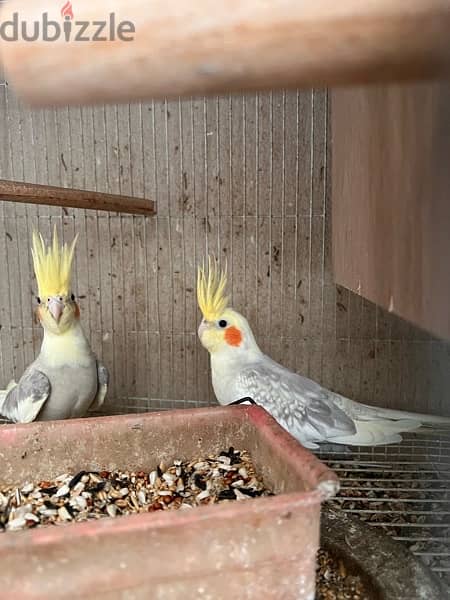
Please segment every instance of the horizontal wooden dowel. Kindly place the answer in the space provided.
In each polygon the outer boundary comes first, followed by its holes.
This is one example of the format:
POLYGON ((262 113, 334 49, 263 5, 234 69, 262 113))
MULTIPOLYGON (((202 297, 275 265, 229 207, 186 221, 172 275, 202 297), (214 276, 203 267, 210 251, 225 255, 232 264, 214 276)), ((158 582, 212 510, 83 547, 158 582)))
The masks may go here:
MULTIPOLYGON (((16 12, 19 26, 25 21, 32 35, 35 22, 39 24, 39 39, 25 42, 21 36, 15 41, 0 40, 0 59, 4 64, 9 79, 19 96, 34 106, 129 101, 143 99, 263 89, 394 81, 447 76, 450 72, 450 0, 213 0, 190 0, 170 2, 166 0, 76 0, 71 8, 70 2, 49 3, 45 0, 11 0, 2 7, 0 23, 13 19, 16 12), (43 41, 43 13, 60 28, 61 34, 55 41, 43 41), (107 23, 100 33, 95 23, 107 23), (88 41, 73 40, 77 33, 88 41), (107 40, 93 40, 96 33, 107 40)), ((53 23, 48 34, 55 37, 57 29, 53 23)))
POLYGON ((3 180, 0 180, 0 199, 14 202, 29 203, 65 207, 126 213, 140 215, 152 215, 156 213, 155 203, 147 199, 65 188, 3 180))

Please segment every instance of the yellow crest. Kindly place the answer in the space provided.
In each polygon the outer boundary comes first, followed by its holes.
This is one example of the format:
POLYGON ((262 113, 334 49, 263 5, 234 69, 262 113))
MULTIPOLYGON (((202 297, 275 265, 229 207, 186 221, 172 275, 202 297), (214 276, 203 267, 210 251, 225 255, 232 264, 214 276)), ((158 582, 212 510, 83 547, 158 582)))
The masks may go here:
POLYGON ((206 276, 204 265, 198 269, 197 286, 197 298, 200 309, 204 317, 208 321, 212 321, 217 319, 222 315, 228 304, 228 297, 224 296, 224 292, 227 281, 227 269, 225 264, 225 269, 219 272, 217 264, 215 260, 208 256, 208 272, 206 276))
POLYGON ((57 233, 56 226, 54 228, 52 244, 47 248, 41 234, 34 231, 33 236, 32 253, 34 268, 38 286, 38 292, 40 297, 60 295, 68 295, 70 290, 71 282, 71 270, 75 247, 78 235, 74 239, 70 247, 65 244, 60 246, 57 233))

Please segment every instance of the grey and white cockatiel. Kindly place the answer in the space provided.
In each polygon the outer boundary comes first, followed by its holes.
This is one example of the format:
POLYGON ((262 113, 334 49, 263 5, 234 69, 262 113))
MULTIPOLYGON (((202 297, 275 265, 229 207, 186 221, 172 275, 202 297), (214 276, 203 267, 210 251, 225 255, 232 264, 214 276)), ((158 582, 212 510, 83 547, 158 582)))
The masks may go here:
POLYGON ((220 404, 229 405, 247 397, 264 408, 286 429, 306 447, 314 449, 321 442, 367 446, 388 444, 401 441, 400 433, 417 429, 425 423, 450 423, 450 419, 373 407, 358 403, 324 388, 312 380, 291 371, 274 361, 259 349, 247 320, 240 314, 228 306, 228 300, 224 295, 226 284, 226 270, 220 273, 214 261, 209 260, 209 267, 207 275, 203 267, 198 271, 197 292, 198 303, 203 316, 198 332, 201 343, 210 352, 212 382, 215 394, 220 404))
POLYGON ((65 244, 60 246, 55 226, 52 245, 47 248, 41 235, 33 232, 32 254, 39 294, 36 314, 44 330, 44 334, 40 352, 37 358, 25 371, 18 383, 11 382, 5 390, 0 391, 0 414, 15 422, 27 423, 37 420, 57 420, 84 416, 89 409, 101 407, 106 394, 108 382, 108 370, 98 362, 80 325, 80 310, 71 291, 71 274, 76 238, 69 247, 65 244))

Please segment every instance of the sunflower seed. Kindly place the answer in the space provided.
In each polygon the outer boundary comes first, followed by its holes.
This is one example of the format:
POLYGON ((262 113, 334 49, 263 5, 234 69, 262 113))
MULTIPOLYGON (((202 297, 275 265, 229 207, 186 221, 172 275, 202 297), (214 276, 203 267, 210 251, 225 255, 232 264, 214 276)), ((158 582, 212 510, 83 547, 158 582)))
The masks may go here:
POLYGON ((74 503, 78 509, 82 511, 86 509, 87 507, 87 499, 82 496, 76 496, 74 499, 74 503))
POLYGON ((21 490, 21 491, 23 494, 27 494, 31 493, 34 489, 34 485, 31 483, 27 483, 21 490))
POLYGON ((60 488, 58 490, 55 495, 58 498, 69 494, 70 490, 69 486, 67 484, 65 485, 64 485, 60 488))
POLYGON ((196 499, 199 500, 199 501, 209 497, 210 495, 210 494, 209 490, 205 490, 203 491, 197 495, 196 499))
POLYGON ((62 521, 68 521, 72 519, 72 517, 65 506, 63 506, 58 509, 58 515, 62 521))
POLYGON ((12 530, 18 530, 23 528, 26 526, 26 522, 25 518, 21 517, 16 519, 10 520, 7 524, 7 529, 12 530))
POLYGON ((29 512, 25 514, 23 518, 27 521, 33 521, 37 523, 41 522, 40 521, 40 519, 34 514, 30 512, 29 512))

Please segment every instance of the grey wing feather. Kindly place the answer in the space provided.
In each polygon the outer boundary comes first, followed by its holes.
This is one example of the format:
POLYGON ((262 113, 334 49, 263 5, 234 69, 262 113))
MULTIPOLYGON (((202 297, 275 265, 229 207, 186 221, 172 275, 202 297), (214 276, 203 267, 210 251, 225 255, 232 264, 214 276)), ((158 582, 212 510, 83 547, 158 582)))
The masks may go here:
POLYGON ((1 413, 6 417, 14 422, 29 423, 35 420, 50 395, 51 387, 49 380, 45 374, 31 366, 25 372, 16 386, 12 387, 7 393, 1 408, 1 413))
POLYGON ((239 375, 236 382, 236 393, 252 397, 255 401, 263 407, 293 435, 302 441, 328 439, 334 436, 355 434, 356 430, 354 422, 337 404, 334 399, 336 395, 309 379, 292 372, 271 360, 269 357, 265 357, 264 364, 257 364, 242 370, 239 375))
POLYGON ((90 410, 95 410, 100 408, 103 404, 107 391, 109 380, 109 373, 106 367, 102 363, 97 360, 97 368, 98 386, 97 393, 90 407, 90 410))

